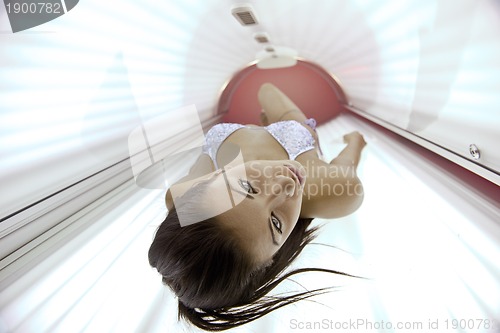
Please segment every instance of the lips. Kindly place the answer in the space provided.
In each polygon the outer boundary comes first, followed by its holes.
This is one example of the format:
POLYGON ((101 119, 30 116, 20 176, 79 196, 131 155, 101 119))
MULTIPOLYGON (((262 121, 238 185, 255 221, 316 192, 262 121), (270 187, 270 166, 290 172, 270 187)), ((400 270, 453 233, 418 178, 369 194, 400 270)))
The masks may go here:
POLYGON ((300 170, 290 165, 286 165, 287 168, 292 172, 295 177, 294 177, 296 180, 300 185, 300 186, 304 185, 305 180, 305 176, 301 174, 300 170))

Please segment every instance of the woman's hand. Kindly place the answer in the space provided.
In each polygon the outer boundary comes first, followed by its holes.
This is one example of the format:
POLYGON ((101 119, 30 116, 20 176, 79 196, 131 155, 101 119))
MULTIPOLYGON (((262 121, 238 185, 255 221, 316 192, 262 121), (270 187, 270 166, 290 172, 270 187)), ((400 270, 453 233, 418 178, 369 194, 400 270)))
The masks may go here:
POLYGON ((362 147, 364 147, 366 145, 366 141, 364 139, 363 135, 361 134, 357 131, 353 131, 353 132, 346 134, 343 138, 345 143, 349 145, 352 144, 358 144, 362 147))
POLYGON ((361 152, 364 147, 366 143, 362 135, 358 132, 354 131, 343 136, 344 142, 348 145, 339 153, 340 154, 329 163, 341 166, 353 166, 356 168, 359 162, 361 152))

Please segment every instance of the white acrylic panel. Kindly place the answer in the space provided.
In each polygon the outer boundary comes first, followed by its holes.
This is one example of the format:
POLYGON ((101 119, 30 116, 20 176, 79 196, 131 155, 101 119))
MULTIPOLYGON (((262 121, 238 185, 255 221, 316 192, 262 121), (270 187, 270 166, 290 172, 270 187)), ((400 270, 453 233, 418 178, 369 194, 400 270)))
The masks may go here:
POLYGON ((203 77, 207 84, 194 87, 189 71, 193 66, 204 67, 203 59, 192 60, 188 68, 188 55, 198 52, 191 49, 191 41, 199 29, 199 19, 206 9, 204 5, 173 2, 85 1, 66 14, 52 21, 24 32, 10 33, 5 8, 2 3, 0 14, 0 86, 0 176, 1 218, 27 206, 120 161, 128 158, 128 136, 133 129, 150 119, 164 115, 188 104, 188 99, 196 102, 201 118, 205 119, 214 112, 217 101, 217 90, 235 67, 225 60, 226 68, 219 74, 220 68, 211 69, 213 77, 203 77), (194 91, 197 98, 189 97, 194 91))
POLYGON ((500 155, 495 147, 500 140, 500 93, 500 62, 500 40, 499 36, 500 6, 497 1, 456 0, 400 1, 389 5, 381 1, 323 1, 312 4, 304 1, 252 1, 260 17, 260 26, 251 29, 267 31, 273 43, 297 50, 299 56, 319 64, 339 79, 349 100, 353 106, 402 129, 410 132, 465 158, 472 159, 469 153, 469 145, 475 143, 483 153, 481 159, 477 162, 489 169, 500 170, 500 155))
MULTIPOLYGON (((372 50, 372 59, 379 60, 377 78, 371 85, 371 96, 365 88, 358 97, 356 92, 366 81, 350 81, 352 76, 342 71, 337 72, 331 68, 341 79, 351 102, 355 107, 468 159, 473 160, 469 150, 470 143, 477 145, 481 152, 481 158, 475 162, 498 173, 500 169, 500 154, 497 146, 500 141, 500 71, 500 7, 498 2, 464 0, 456 1, 438 0, 422 2, 400 2, 394 7, 389 8, 362 1, 357 2, 361 10, 365 13, 367 22, 375 37, 377 48, 372 50)), ((360 74, 364 80, 369 72, 365 71, 360 74)))

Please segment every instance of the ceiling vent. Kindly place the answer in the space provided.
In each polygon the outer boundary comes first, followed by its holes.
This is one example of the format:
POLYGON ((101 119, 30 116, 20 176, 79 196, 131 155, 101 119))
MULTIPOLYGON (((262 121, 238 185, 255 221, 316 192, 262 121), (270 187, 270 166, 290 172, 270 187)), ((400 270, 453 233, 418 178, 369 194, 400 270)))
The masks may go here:
POLYGON ((259 43, 268 43, 269 41, 269 37, 267 33, 261 32, 263 33, 257 33, 254 35, 254 39, 259 43))
POLYGON ((243 5, 238 5, 234 7, 233 7, 231 11, 233 16, 237 19, 239 23, 245 26, 258 24, 257 16, 256 15, 253 8, 250 4, 241 4, 243 5))

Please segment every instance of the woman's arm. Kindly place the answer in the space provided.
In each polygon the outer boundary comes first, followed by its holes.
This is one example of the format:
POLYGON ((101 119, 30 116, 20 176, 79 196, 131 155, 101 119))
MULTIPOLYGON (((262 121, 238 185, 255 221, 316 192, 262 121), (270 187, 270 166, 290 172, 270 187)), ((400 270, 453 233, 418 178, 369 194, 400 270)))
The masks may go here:
POLYGON ((329 164, 321 161, 317 161, 311 165, 308 171, 308 180, 306 181, 307 193, 311 198, 306 205, 303 205, 303 209, 301 213, 302 217, 312 217, 329 219, 342 217, 350 214, 357 210, 363 201, 364 195, 363 185, 357 175, 357 167, 359 163, 361 152, 366 144, 361 134, 357 132, 353 132, 343 136, 347 145, 337 157, 332 160, 329 164))

